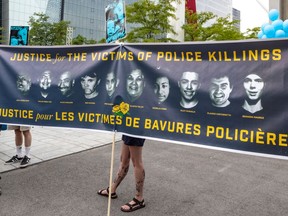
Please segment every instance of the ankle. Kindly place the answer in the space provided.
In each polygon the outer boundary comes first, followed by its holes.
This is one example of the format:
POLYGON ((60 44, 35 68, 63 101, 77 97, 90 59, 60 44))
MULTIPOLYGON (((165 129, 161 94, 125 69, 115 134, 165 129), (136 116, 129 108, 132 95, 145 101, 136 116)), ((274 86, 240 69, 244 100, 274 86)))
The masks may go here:
POLYGON ((112 185, 111 190, 110 189, 108 186, 107 190, 107 194, 110 190, 111 192, 111 194, 116 193, 116 189, 114 188, 113 187, 112 185))
POLYGON ((137 196, 136 194, 135 199, 136 199, 141 202, 144 200, 143 196, 137 196))

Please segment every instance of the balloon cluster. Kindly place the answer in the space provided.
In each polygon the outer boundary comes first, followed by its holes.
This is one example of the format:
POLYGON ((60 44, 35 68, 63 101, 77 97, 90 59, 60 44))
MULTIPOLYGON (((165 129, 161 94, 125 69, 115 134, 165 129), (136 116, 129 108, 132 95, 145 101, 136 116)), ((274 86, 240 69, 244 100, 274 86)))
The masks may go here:
POLYGON ((284 21, 280 19, 279 18, 279 11, 275 9, 273 9, 269 11, 268 15, 271 22, 271 24, 267 23, 265 23, 261 26, 261 30, 262 31, 258 32, 258 37, 259 39, 274 38, 284 38, 288 37, 288 19, 287 19, 284 21))

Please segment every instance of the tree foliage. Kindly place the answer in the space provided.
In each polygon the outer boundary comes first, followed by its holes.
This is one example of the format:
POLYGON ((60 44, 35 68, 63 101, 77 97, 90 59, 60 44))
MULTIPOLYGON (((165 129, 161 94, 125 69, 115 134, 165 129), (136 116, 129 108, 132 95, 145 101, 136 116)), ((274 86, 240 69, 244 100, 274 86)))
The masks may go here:
POLYGON ((217 41, 224 40, 235 40, 248 39, 257 38, 257 28, 250 30, 243 34, 235 25, 240 22, 236 20, 231 21, 229 16, 225 17, 219 17, 211 12, 205 12, 195 13, 191 11, 186 9, 185 17, 186 23, 182 27, 184 30, 184 41, 206 41, 213 40, 217 41))
POLYGON ((255 27, 251 29, 249 27, 244 34, 246 40, 247 39, 254 39, 258 38, 258 33, 261 29, 261 27, 255 27))
POLYGON ((73 38, 72 43, 73 45, 77 45, 90 44, 95 44, 98 42, 95 40, 90 39, 90 40, 85 37, 81 35, 77 35, 77 37, 73 38))
POLYGON ((52 23, 48 21, 50 17, 42 13, 34 13, 34 16, 31 16, 28 23, 30 25, 31 29, 29 33, 29 44, 32 45, 46 46, 61 45, 65 45, 66 43, 66 39, 67 27, 69 26, 70 22, 66 21, 61 21, 56 23, 52 23))
MULTIPOLYGON (((170 21, 176 18, 175 14, 176 10, 172 3, 178 3, 182 0, 160 0, 156 1, 148 0, 140 0, 132 4, 126 6, 127 23, 132 24, 131 30, 128 33, 125 41, 132 42, 175 42, 176 40, 172 38, 167 38, 168 33, 176 34, 170 21)), ((235 24, 239 23, 239 21, 231 21, 230 17, 219 17, 211 12, 203 12, 195 13, 187 9, 186 8, 185 16, 186 22, 182 27, 184 31, 184 41, 188 41, 231 40, 236 40, 257 38, 258 28, 248 29, 246 33, 241 33, 235 24)))
POLYGON ((127 23, 132 24, 131 31, 127 34, 126 41, 131 42, 161 42, 176 41, 172 38, 167 38, 167 33, 171 33, 176 34, 169 20, 176 19, 175 13, 176 9, 172 4, 174 2, 179 2, 176 0, 160 0, 156 3, 155 1, 151 0, 140 0, 138 1, 126 6, 126 19, 127 23))
POLYGON ((224 40, 237 40, 244 39, 244 37, 242 33, 240 31, 235 25, 235 24, 240 21, 230 21, 230 17, 229 16, 225 17, 218 17, 216 18, 216 22, 214 23, 209 27, 207 29, 210 34, 210 37, 206 38, 209 40, 213 40, 217 41, 224 40))
POLYGON ((208 21, 215 19, 216 15, 215 15, 211 12, 202 12, 198 14, 199 13, 194 13, 189 10, 186 9, 185 16, 185 23, 182 27, 185 33, 184 34, 184 41, 203 41, 207 39, 211 33, 208 34, 204 25, 208 23, 208 21))
POLYGON ((2 27, 0 27, 0 44, 6 43, 4 42, 6 41, 4 37, 4 33, 5 29, 2 27))
POLYGON ((229 16, 225 17, 219 17, 211 12, 205 12, 195 13, 187 9, 185 15, 186 23, 182 27, 184 30, 184 41, 192 41, 223 40, 235 40, 244 39, 243 35, 235 25, 238 21, 230 21, 229 16))
POLYGON ((105 44, 106 42, 106 38, 103 38, 101 39, 96 43, 101 44, 105 44))

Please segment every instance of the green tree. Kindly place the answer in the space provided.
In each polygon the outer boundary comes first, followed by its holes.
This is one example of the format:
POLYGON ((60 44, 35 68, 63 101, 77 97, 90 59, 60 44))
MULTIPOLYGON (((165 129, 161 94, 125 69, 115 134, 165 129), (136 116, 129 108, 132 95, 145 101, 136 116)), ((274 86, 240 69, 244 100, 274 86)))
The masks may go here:
POLYGON ((97 44, 97 41, 93 39, 86 39, 85 44, 97 44))
POLYGON ((90 44, 96 44, 97 42, 97 41, 92 39, 88 39, 85 37, 81 35, 77 35, 77 37, 73 38, 72 43, 73 45, 77 45, 90 44))
POLYGON ((256 39, 258 38, 258 34, 261 29, 261 27, 255 27, 251 29, 249 27, 244 34, 246 40, 247 39, 256 39))
POLYGON ((3 27, 0 27, 0 44, 1 44, 5 43, 5 39, 3 35, 4 35, 4 31, 5 31, 3 27))
POLYGON ((208 25, 207 23, 212 20, 216 18, 216 16, 212 12, 208 12, 194 13, 191 11, 186 9, 185 16, 185 24, 181 27, 184 31, 184 41, 203 41, 207 40, 208 34, 204 25, 208 25))
POLYGON ((179 0, 160 0, 156 3, 152 0, 140 0, 132 4, 126 6, 126 22, 133 25, 125 40, 129 42, 169 42, 167 41, 175 42, 174 38, 167 38, 167 33, 171 33, 176 34, 169 20, 176 19, 175 13, 176 9, 172 4, 174 2, 179 2, 179 0))
POLYGON ((222 40, 239 40, 244 39, 244 37, 242 33, 240 31, 235 25, 237 23, 239 23, 239 21, 230 21, 230 17, 228 16, 226 17, 218 17, 216 18, 216 22, 214 23, 210 26, 207 29, 210 34, 210 36, 206 39, 211 40, 219 41, 222 40))
POLYGON ((184 29, 185 41, 192 41, 223 40, 237 40, 244 39, 244 36, 235 25, 238 21, 230 21, 230 17, 219 17, 211 12, 205 12, 195 13, 187 9, 185 15, 186 23, 181 27, 184 29))
POLYGON ((106 39, 104 38, 100 39, 100 41, 99 39, 98 44, 102 44, 106 43, 106 39))
POLYGON ((70 22, 66 21, 61 21, 56 23, 52 23, 48 21, 50 17, 42 13, 34 13, 34 16, 31 16, 28 23, 30 25, 31 29, 29 33, 29 44, 32 45, 48 46, 59 45, 65 45, 66 43, 66 37, 67 27, 69 26, 70 22))
POLYGON ((85 39, 85 37, 81 35, 77 35, 77 37, 73 38, 72 43, 74 45, 80 45, 85 44, 86 37, 85 39))

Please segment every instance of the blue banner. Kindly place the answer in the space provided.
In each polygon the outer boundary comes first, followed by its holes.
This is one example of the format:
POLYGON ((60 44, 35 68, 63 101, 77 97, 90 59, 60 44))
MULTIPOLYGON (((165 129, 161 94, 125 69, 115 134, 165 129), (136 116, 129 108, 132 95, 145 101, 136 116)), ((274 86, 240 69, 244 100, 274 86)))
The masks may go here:
POLYGON ((8 124, 19 124, 92 129, 106 131, 116 131, 148 138, 185 143, 197 143, 201 145, 276 155, 287 155, 287 100, 288 42, 284 40, 239 41, 201 43, 111 44, 90 46, 22 47, 0 46, 0 122, 8 124))

